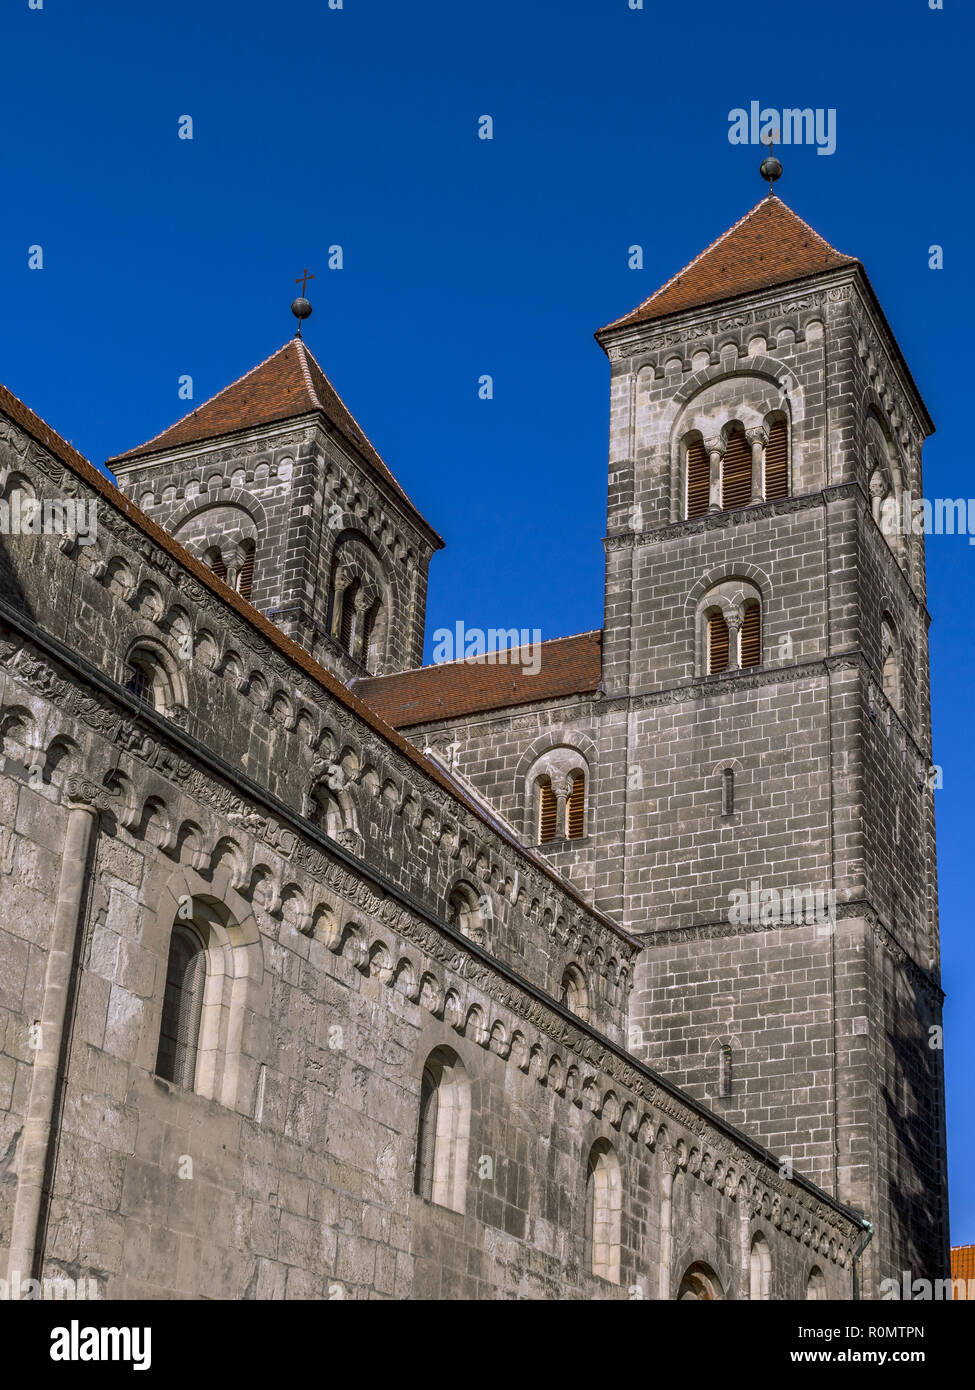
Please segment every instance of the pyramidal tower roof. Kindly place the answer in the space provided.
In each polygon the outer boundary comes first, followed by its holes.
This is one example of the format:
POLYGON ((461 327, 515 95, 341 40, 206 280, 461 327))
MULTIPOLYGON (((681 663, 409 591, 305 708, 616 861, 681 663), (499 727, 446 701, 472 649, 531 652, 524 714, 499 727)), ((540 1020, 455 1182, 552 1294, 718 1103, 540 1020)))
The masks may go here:
POLYGON ((295 336, 269 357, 155 437, 137 447, 106 460, 106 465, 113 469, 162 453, 246 430, 315 414, 337 431, 346 445, 372 467, 422 522, 422 518, 300 337, 295 336))
POLYGON ((647 322, 676 312, 704 306, 755 291, 798 280, 826 271, 859 264, 857 259, 836 250, 774 194, 766 197, 673 277, 629 313, 600 329, 600 334, 613 329, 647 322))

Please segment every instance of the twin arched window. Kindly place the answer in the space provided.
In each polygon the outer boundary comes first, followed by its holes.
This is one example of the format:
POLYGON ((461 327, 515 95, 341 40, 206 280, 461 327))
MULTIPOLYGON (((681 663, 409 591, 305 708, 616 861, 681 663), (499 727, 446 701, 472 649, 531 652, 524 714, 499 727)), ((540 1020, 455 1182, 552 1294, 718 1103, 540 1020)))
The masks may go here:
POLYGON ((731 669, 746 669, 762 665, 762 617, 761 600, 758 590, 748 581, 726 581, 712 588, 698 606, 699 620, 702 624, 700 640, 701 650, 700 668, 708 675, 718 674, 731 669))
POLYGON ((732 422, 715 438, 704 441, 699 432, 693 432, 684 439, 685 481, 685 517, 690 520, 704 515, 710 510, 732 510, 763 501, 778 500, 789 495, 789 446, 788 427, 785 417, 779 413, 768 417, 762 427, 746 431, 739 421, 732 422))
POLYGON ((587 769, 579 752, 569 746, 552 749, 537 760, 527 777, 530 808, 530 824, 527 830, 534 844, 545 845, 556 841, 584 839, 588 832, 587 769))
POLYGON ((379 672, 383 667, 388 623, 388 588, 379 559, 368 542, 360 534, 351 532, 339 537, 333 554, 330 573, 327 624, 329 633, 338 643, 347 656, 371 672, 379 672))

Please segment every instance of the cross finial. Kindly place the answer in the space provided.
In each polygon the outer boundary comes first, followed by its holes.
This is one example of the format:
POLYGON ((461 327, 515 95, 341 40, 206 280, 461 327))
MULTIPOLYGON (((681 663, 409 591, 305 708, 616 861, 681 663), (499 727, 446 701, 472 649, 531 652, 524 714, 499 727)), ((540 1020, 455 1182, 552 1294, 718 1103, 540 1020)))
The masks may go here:
POLYGON ((762 143, 768 143, 769 158, 774 155, 774 142, 777 137, 777 131, 770 129, 766 140, 763 140, 762 143))
POLYGON ((302 289, 300 297, 296 298, 291 305, 292 312, 298 320, 298 328, 295 336, 301 339, 301 322, 312 314, 312 306, 305 296, 305 290, 307 281, 316 277, 305 268, 303 275, 295 279, 295 284, 301 284, 302 289))

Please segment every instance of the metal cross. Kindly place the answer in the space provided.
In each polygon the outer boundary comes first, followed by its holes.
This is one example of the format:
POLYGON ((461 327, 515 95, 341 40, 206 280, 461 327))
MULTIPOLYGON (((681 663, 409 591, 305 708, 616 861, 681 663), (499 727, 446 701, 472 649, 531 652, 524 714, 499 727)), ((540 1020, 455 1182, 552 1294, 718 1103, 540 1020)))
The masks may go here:
POLYGON ((306 267, 302 277, 296 277, 295 284, 301 283, 302 287, 302 297, 305 297, 306 288, 306 284, 309 279, 313 279, 316 277, 309 272, 306 267))

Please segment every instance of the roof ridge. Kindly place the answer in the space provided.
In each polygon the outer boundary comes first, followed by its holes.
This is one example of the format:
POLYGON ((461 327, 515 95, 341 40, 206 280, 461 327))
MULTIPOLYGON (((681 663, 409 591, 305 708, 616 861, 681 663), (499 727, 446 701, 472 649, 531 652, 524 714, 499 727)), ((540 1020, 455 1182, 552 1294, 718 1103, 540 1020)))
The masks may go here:
MULTIPOLYGON (((222 388, 195 408, 167 426, 156 435, 136 445, 120 454, 113 455, 108 461, 121 460, 153 443, 199 413, 229 391, 263 368, 275 358, 287 350, 295 339, 289 339, 262 361, 222 388)), ((174 448, 182 447, 177 444, 174 448)))
POLYGON ((307 357, 311 355, 305 346, 303 340, 297 336, 291 340, 296 346, 303 375, 311 398, 318 410, 325 414, 324 407, 316 392, 308 366, 307 357))
MULTIPOLYGON (((392 474, 372 440, 368 436, 358 420, 352 413, 347 404, 344 397, 340 394, 332 381, 310 349, 305 346, 305 352, 322 376, 335 396, 337 401, 359 433, 362 441, 369 446, 389 473, 400 492, 407 502, 415 509, 415 505, 392 474)), ((327 414, 327 410, 322 406, 323 413, 327 414)))

